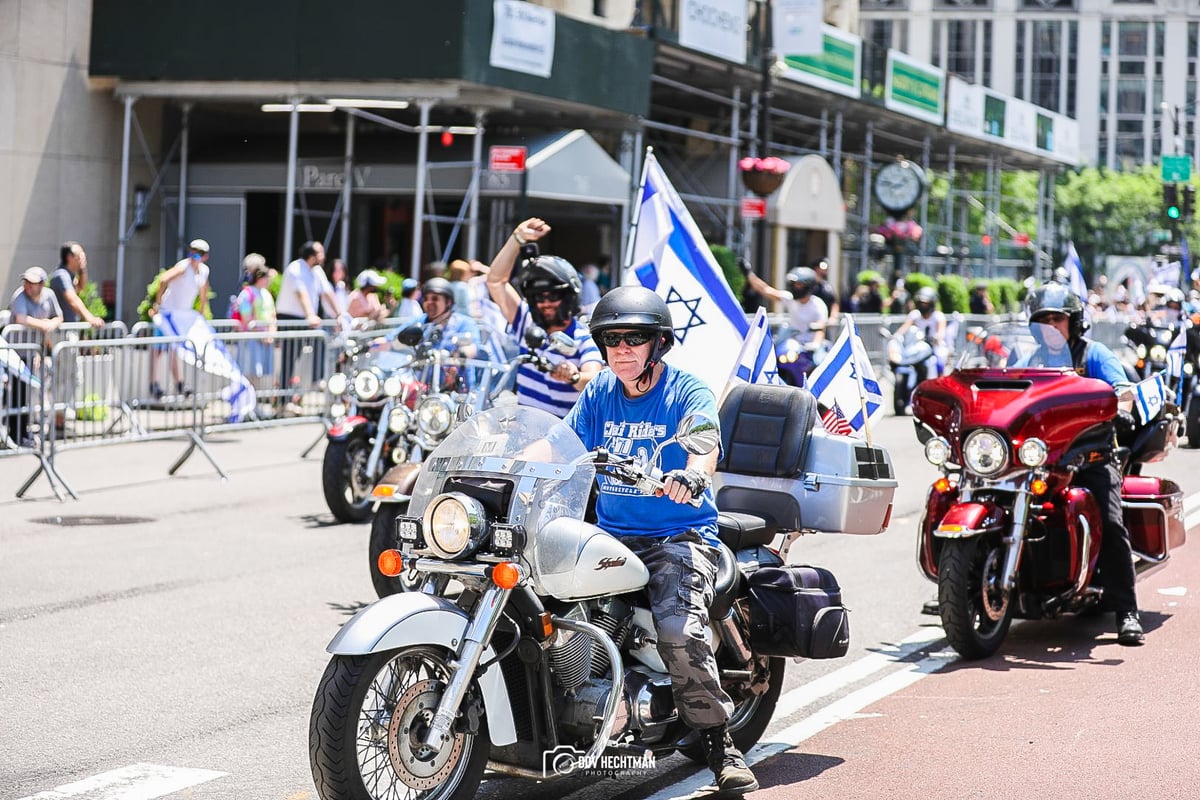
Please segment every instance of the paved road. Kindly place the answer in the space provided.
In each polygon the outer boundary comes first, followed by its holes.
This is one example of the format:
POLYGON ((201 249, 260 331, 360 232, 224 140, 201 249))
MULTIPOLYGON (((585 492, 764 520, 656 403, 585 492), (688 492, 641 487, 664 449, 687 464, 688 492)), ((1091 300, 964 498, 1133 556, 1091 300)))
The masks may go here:
MULTIPOLYGON (((307 723, 312 694, 327 658, 322 647, 347 616, 373 598, 366 573, 366 526, 334 525, 319 491, 319 456, 302 462, 297 456, 320 431, 314 426, 216 437, 210 449, 231 477, 224 483, 198 454, 173 478, 165 474, 185 444, 160 442, 64 454, 58 466, 82 497, 79 502, 57 503, 42 479, 24 501, 10 499, 34 462, 0 458, 0 768, 0 798, 22 798, 118 770, 128 785, 159 787, 158 795, 215 798, 315 798, 308 770, 307 723)), ((1145 734, 1187 727, 1185 714, 1165 714, 1167 698, 1165 683, 1186 691, 1192 670, 1189 648, 1200 626, 1190 588, 1200 552, 1187 549, 1141 590, 1152 628, 1147 648, 1117 649, 1105 622, 1018 624, 1004 655, 966 669, 939 652, 940 629, 917 611, 933 591, 914 566, 916 512, 933 471, 920 457, 909 420, 888 418, 875 431, 893 454, 901 479, 891 530, 879 537, 810 536, 797 545, 794 560, 828 565, 838 575, 852 611, 853 649, 846 659, 790 665, 785 699, 762 752, 763 795, 990 797, 1008 794, 1015 774, 1032 787, 1057 773, 1050 760, 1083 753, 1121 770, 1133 759, 1143 775, 1171 775, 1145 764, 1167 762, 1185 772, 1186 737, 1175 750, 1139 748, 1131 760, 1110 735, 1089 734, 1162 716, 1145 734), (1090 676, 1131 690, 1147 714, 1114 714, 1115 694, 1079 695, 1090 676), (1040 735, 1022 739, 1035 715, 1058 707, 1040 735), (928 785, 920 765, 932 762, 945 773, 928 785), (1100 716, 1084 724, 1066 708, 1100 716), (994 775, 998 790, 977 775, 994 775)), ((517 791, 532 800, 687 796, 707 781, 679 757, 671 757, 654 773, 600 782, 572 778, 540 785, 492 776, 479 796, 506 797, 517 791)), ((1165 466, 1191 493, 1200 490, 1200 455, 1179 451, 1165 466)), ((1083 796, 1102 797, 1113 785, 1111 771, 1094 778, 1072 774, 1083 796)), ((94 784, 90 792, 49 796, 106 797, 94 784)), ((1171 787, 1195 784, 1169 777, 1171 787)))

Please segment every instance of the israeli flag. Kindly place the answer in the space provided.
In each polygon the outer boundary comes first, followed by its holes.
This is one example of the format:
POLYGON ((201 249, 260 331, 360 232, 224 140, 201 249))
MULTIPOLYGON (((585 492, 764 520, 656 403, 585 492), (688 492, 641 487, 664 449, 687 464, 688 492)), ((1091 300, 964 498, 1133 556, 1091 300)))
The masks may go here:
POLYGON ((1073 293, 1077 295, 1086 307, 1088 296, 1088 289, 1082 268, 1081 260, 1072 241, 1070 241, 1064 267, 1068 274, 1069 285, 1073 293))
POLYGON ((703 379, 717 397, 724 391, 732 367, 739 362, 741 348, 750 327, 742 310, 697 226, 652 153, 648 152, 645 159, 635 228, 627 254, 623 281, 626 285, 639 284, 654 291, 665 300, 671 312, 676 343, 666 357, 666 361, 703 379))
POLYGON ((0 367, 4 367, 0 374, 0 387, 8 380, 7 373, 24 382, 34 389, 41 389, 41 380, 34 375, 16 349, 13 349, 2 335, 0 335, 0 367))
POLYGON ((213 330, 199 311, 164 311, 154 317, 155 324, 164 335, 186 337, 185 341, 172 344, 173 351, 186 364, 193 366, 203 357, 201 368, 204 372, 227 380, 230 384, 221 390, 221 397, 230 404, 230 422, 240 422, 257 407, 255 390, 231 358, 223 343, 216 339, 213 330))
POLYGON ((740 354, 726 385, 726 392, 737 384, 767 384, 782 385, 783 381, 779 378, 773 342, 765 310, 760 305, 743 341, 740 354))
POLYGON ((1180 287, 1183 273, 1181 262, 1177 261, 1173 261, 1165 264, 1157 265, 1153 268, 1152 284, 1168 287, 1180 287))
POLYGON ((845 314, 843 330, 822 362, 809 376, 806 386, 823 406, 830 408, 837 407, 847 414, 854 436, 866 436, 870 421, 882 414, 883 397, 865 348, 849 314, 845 314))
POLYGON ((1155 418, 1164 405, 1166 398, 1166 389, 1162 374, 1155 374, 1135 385, 1134 390, 1135 402, 1142 424, 1146 424, 1155 418))

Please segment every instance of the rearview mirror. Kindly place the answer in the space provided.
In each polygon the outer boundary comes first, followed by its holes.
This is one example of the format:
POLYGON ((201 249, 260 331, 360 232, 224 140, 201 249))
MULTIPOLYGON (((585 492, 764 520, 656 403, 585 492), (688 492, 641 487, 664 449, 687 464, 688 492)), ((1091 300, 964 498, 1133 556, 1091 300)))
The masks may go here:
POLYGON ((407 346, 414 347, 422 342, 424 335, 424 330, 422 325, 418 324, 412 324, 398 331, 395 337, 398 342, 407 346))
POLYGON ((720 433, 717 421, 706 414, 700 413, 693 413, 687 415, 681 420, 674 437, 681 447, 687 452, 694 455, 705 455, 716 449, 720 441, 720 433))

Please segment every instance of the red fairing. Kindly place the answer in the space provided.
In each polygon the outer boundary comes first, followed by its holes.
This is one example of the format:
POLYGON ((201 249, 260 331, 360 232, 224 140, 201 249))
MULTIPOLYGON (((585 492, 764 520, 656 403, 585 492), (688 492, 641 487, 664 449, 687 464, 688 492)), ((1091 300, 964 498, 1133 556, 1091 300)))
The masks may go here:
POLYGON ((936 486, 931 486, 928 492, 925 510, 919 524, 918 555, 919 565, 926 577, 931 580, 937 580, 938 553, 932 531, 933 532, 946 514, 958 501, 958 491, 956 486, 952 486, 944 491, 938 491, 936 486))
POLYGON ((968 369, 919 384, 914 394, 913 415, 958 447, 967 433, 976 428, 989 427, 1006 432, 1015 443, 1033 437, 1041 438, 1049 447, 1049 462, 1054 463, 1079 436, 1089 429, 1109 421, 1117 414, 1116 394, 1106 382, 1082 377, 1066 370, 1056 371, 1037 369, 968 369))
POLYGON ((1051 581, 1046 584, 1050 588, 1066 589, 1075 581, 1081 567, 1084 537, 1088 537, 1088 561, 1086 568, 1089 583, 1099 556, 1103 530, 1099 510, 1095 500, 1088 490, 1077 487, 1067 487, 1058 493, 1054 504, 1055 510, 1050 524, 1054 530, 1066 532, 1069 544, 1064 550, 1070 555, 1066 573, 1060 577, 1061 585, 1056 587, 1051 581), (1087 522, 1087 528, 1080 522, 1081 518, 1087 522))

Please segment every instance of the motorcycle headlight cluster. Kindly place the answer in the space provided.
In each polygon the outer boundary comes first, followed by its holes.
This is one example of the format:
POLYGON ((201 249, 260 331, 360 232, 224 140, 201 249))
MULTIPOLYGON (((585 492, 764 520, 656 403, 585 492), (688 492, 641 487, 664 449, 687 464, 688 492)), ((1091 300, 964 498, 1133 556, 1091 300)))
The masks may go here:
POLYGON ((1037 467, 1045 463, 1048 453, 1047 445, 1041 440, 1036 438, 1031 438, 1024 441, 1018 449, 1018 457, 1021 463, 1029 467, 1037 467))
POLYGON ((391 432, 399 434, 404 432, 409 428, 412 417, 412 412, 404 406, 394 407, 390 412, 387 422, 387 427, 391 432))
POLYGON ((941 466, 949 460, 951 454, 951 450, 949 442, 941 436, 930 438, 926 443, 924 452, 926 459, 932 464, 936 466, 941 466))
POLYGON ((384 380, 383 385, 384 394, 389 397, 395 397, 399 395, 403 389, 403 381, 398 375, 390 375, 384 380))
POLYGON ((327 382, 327 388, 330 393, 334 395, 340 395, 345 393, 349 385, 349 380, 346 374, 339 372, 331 376, 327 382))
POLYGON ((1161 345, 1155 345, 1150 349, 1149 356, 1150 360, 1154 362, 1165 362, 1167 357, 1167 349, 1161 345))
POLYGON ((380 392, 381 386, 381 381, 379 376, 374 370, 364 370, 355 374, 353 381, 353 387, 355 395, 360 399, 367 400, 374 398, 380 392))
POLYGON ((964 466, 978 475, 989 477, 1000 474, 1007 467, 1009 459, 1009 448, 1007 442, 998 432, 988 429, 979 429, 968 435, 963 446, 964 466))
POLYGON ((454 411, 451 400, 443 395, 434 394, 424 397, 417 408, 417 420, 419 429, 427 435, 440 436, 449 430, 454 418, 454 411))
POLYGON ((426 509, 423 517, 426 545, 441 558, 454 559, 466 555, 482 540, 487 528, 487 517, 484 509, 478 501, 462 493, 454 492, 436 497, 426 509))

